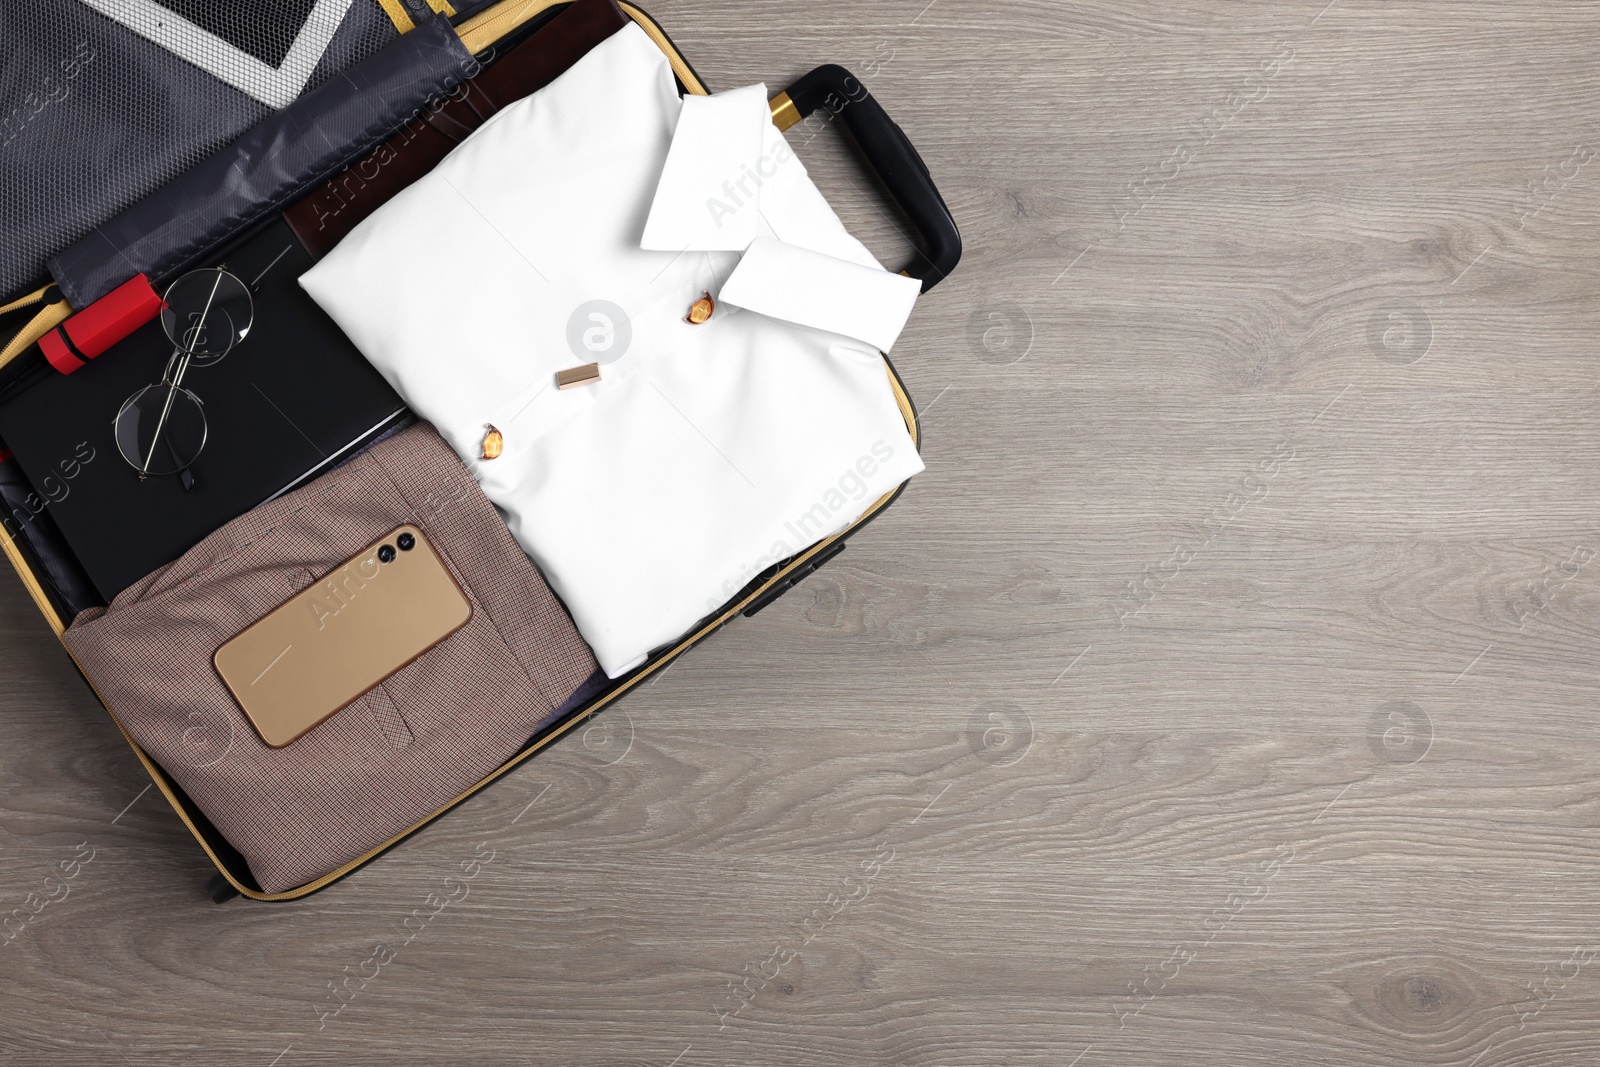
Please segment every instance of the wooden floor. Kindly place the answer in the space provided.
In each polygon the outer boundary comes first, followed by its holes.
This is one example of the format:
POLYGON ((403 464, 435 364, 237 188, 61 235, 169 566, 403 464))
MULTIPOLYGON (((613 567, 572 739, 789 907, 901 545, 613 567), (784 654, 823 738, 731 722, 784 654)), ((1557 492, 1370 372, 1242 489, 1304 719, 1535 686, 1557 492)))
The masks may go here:
MULTIPOLYGON (((597 722, 357 876, 300 904, 212 906, 201 893, 210 868, 8 574, 0 579, 0 911, 19 906, 61 861, 79 857, 71 889, 0 950, 0 1062, 22 1064, 1006 1065, 1585 1065, 1600 1060, 1600 509, 1600 227, 1599 4, 1567 2, 1054 2, 1050 0, 659 0, 650 7, 714 88, 785 81, 826 60, 855 69, 917 143, 964 231, 960 271, 923 300, 893 355, 922 409, 927 473, 839 559, 754 620, 742 620, 597 722), (486 849, 469 894, 408 932, 400 923, 486 849)), ((909 246, 831 128, 821 124, 789 136, 848 223, 888 260, 909 246)))

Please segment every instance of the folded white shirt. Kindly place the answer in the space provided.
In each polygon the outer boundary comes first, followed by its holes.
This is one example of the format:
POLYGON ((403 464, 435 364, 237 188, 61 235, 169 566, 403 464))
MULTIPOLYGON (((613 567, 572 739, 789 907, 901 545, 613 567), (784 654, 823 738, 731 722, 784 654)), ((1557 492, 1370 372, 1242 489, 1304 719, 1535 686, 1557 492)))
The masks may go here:
MULTIPOLYGON (((431 172, 374 213, 300 281, 402 395, 462 456, 564 603, 608 674, 618 677, 721 605, 762 569, 847 526, 880 496, 922 469, 877 350, 848 337, 719 304, 709 323, 691 325, 684 316, 703 290, 717 294, 735 263, 736 253, 642 249, 640 242, 682 107, 666 57, 632 24, 608 39, 541 91, 498 112, 431 172), (564 392, 553 387, 556 370, 601 361, 601 381, 564 392), (478 459, 488 424, 503 431, 505 452, 492 462, 478 459)), ((760 215, 776 236, 852 262, 877 267, 793 160, 761 185, 760 215)))

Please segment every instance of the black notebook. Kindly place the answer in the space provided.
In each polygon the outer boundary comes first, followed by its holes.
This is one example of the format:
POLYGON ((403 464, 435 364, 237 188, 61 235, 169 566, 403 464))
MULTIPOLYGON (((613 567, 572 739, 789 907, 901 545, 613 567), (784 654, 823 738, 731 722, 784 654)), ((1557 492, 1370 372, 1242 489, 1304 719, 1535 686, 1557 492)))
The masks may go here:
POLYGON ((46 368, 33 383, 0 403, 0 440, 9 447, 100 594, 108 601, 143 576, 172 561, 223 524, 323 471, 409 414, 401 399, 296 282, 313 263, 281 218, 277 217, 203 266, 222 265, 250 286, 255 307, 253 326, 245 339, 215 365, 190 368, 182 383, 202 400, 209 431, 204 449, 190 469, 194 487, 187 491, 179 475, 141 479, 115 448, 112 422, 123 402, 139 388, 159 381, 173 346, 156 319, 69 377, 46 368))

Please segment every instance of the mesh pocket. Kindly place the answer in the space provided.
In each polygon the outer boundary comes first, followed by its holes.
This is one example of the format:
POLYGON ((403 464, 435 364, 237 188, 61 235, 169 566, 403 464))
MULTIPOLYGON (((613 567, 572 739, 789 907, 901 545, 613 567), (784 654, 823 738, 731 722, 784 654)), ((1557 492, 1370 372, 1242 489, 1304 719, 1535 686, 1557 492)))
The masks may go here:
POLYGON ((45 259, 224 145, 271 112, 394 39, 396 30, 375 0, 159 0, 159 4, 129 4, 113 0, 29 0, 0 18, 0 55, 7 57, 0 78, 0 229, 8 239, 0 245, 0 295, 16 293, 45 276, 45 259))

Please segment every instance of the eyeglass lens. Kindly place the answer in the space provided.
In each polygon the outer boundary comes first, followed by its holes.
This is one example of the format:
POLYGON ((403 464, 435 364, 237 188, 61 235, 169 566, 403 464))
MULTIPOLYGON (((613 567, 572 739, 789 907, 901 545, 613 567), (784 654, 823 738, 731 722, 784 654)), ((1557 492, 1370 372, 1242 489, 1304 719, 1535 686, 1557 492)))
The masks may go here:
POLYGON ((114 428, 117 446, 124 459, 143 473, 153 475, 175 474, 192 464, 204 447, 208 431, 202 404, 189 390, 164 382, 144 387, 125 402, 115 421, 114 428))
POLYGON ((167 290, 160 319, 167 334, 177 348, 192 355, 194 366, 206 366, 219 360, 247 335, 253 322, 253 302, 248 289, 242 281, 228 272, 219 269, 195 271, 181 276, 167 290))

